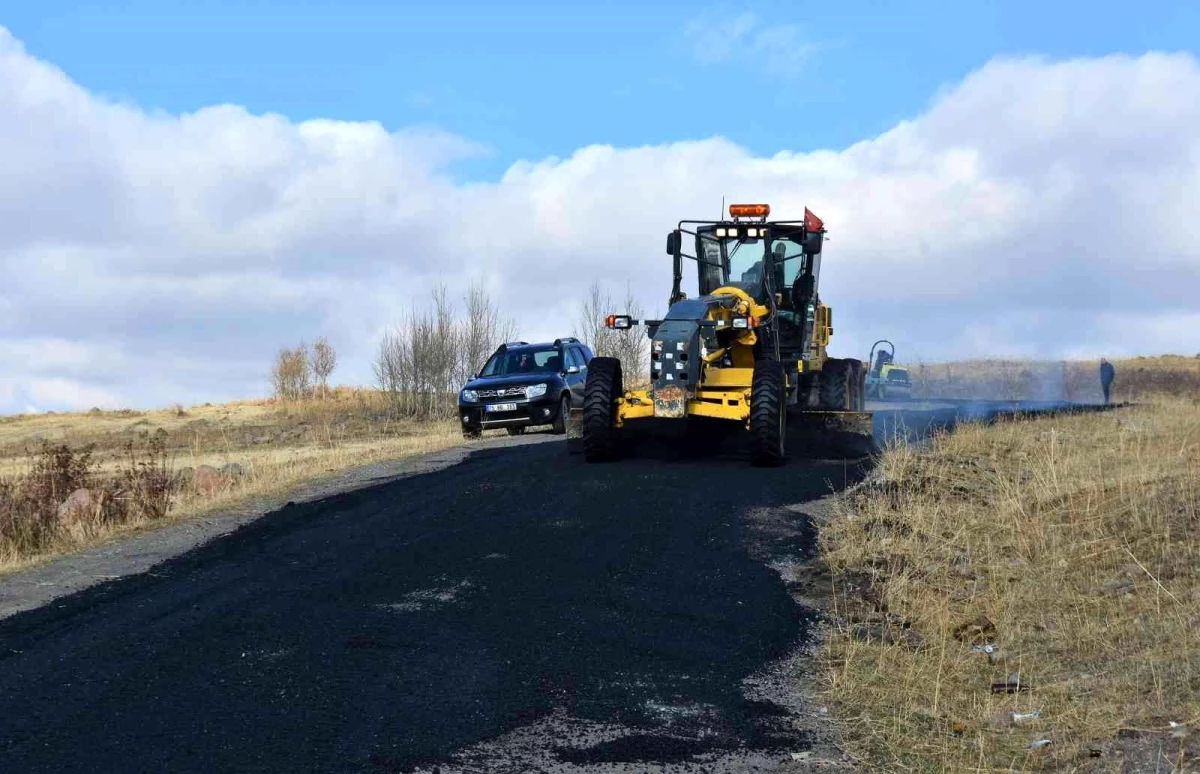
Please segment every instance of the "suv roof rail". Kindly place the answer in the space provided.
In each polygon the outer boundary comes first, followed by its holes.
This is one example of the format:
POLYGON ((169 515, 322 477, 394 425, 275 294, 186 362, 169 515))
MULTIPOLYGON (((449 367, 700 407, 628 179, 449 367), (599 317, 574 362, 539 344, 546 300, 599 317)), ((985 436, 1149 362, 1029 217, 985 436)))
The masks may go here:
POLYGON ((566 337, 561 337, 557 339, 553 342, 554 346, 559 346, 565 343, 580 343, 578 339, 572 336, 566 337))
POLYGON ((528 345, 528 342, 522 341, 513 341, 507 342, 501 344, 497 349, 498 352, 506 351, 508 347, 513 346, 519 346, 528 345))

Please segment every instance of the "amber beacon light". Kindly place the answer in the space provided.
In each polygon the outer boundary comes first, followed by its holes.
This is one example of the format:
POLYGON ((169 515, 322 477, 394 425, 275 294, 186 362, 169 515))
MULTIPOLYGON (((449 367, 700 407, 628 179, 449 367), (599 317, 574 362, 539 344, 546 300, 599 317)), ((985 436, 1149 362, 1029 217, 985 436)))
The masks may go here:
POLYGON ((735 218, 742 217, 767 217, 770 212, 770 206, 767 204, 732 204, 728 207, 730 216, 735 218))

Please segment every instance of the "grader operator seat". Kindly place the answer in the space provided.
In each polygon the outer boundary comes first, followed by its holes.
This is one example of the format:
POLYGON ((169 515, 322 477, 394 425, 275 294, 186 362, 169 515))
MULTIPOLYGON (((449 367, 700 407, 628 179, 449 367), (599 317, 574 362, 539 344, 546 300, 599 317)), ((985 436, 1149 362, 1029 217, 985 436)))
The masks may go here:
POLYGON ((874 375, 879 375, 882 371, 883 366, 891 362, 892 362, 892 354, 886 351, 881 350, 877 355, 873 371, 874 375))

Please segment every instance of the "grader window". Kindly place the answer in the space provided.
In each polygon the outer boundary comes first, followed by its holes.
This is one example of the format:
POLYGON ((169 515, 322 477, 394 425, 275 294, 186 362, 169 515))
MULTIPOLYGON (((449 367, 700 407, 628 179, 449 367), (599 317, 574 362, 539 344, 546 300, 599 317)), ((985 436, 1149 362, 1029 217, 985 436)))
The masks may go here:
POLYGON ((764 302, 767 294, 763 276, 765 261, 764 240, 747 238, 726 238, 723 242, 728 263, 728 284, 741 288, 760 302, 764 302))
POLYGON ((776 288, 788 294, 796 280, 805 268, 807 260, 802 250, 802 245, 790 239, 784 238, 775 240, 772 244, 772 251, 774 255, 775 269, 774 284, 776 288))
POLYGON ((725 239, 725 246, 729 264, 729 278, 731 282, 741 284, 748 290, 751 285, 756 289, 761 286, 764 254, 762 239, 725 239))
POLYGON ((697 266, 700 274, 700 293, 707 293, 724 284, 723 271, 724 259, 721 248, 721 242, 709 233, 700 232, 697 237, 698 247, 698 255, 702 262, 697 266))

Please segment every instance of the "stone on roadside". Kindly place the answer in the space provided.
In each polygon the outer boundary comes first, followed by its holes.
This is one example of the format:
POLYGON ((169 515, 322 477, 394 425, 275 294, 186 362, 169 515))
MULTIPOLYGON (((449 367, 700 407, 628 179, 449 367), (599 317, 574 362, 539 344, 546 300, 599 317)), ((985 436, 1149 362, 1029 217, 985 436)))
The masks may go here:
POLYGON ((175 489, 182 489, 190 486, 192 483, 194 471, 191 466, 185 466, 176 471, 173 476, 173 485, 175 489))
POLYGON ((229 477, 234 479, 243 477, 245 474, 245 469, 241 464, 234 462, 230 462, 221 467, 220 471, 229 477))
POLYGON ((72 492, 58 507, 57 515, 60 522, 80 521, 92 518, 96 512, 99 502, 97 496, 88 488, 79 488, 72 492))
POLYGON ((192 473, 192 485, 195 490, 203 494, 211 494, 229 485, 230 479, 228 475, 209 465, 199 465, 192 473))

